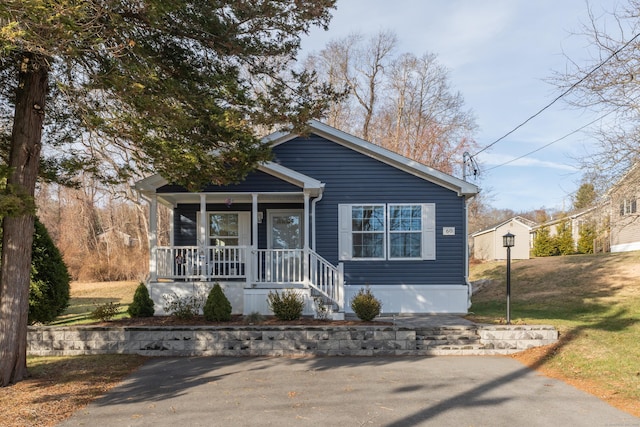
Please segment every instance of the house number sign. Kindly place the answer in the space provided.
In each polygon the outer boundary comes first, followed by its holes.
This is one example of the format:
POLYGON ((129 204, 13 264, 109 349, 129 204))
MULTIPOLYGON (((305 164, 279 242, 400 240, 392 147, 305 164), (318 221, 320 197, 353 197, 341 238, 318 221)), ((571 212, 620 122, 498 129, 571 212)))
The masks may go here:
POLYGON ((443 235, 447 236, 451 236, 455 235, 455 227, 443 227, 443 235))

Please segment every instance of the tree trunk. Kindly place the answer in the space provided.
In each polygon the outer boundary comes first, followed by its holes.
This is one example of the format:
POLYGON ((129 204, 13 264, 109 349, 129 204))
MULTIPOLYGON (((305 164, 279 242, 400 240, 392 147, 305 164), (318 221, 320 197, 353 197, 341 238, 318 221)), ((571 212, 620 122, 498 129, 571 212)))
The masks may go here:
POLYGON ((14 213, 6 214, 3 220, 2 261, 0 273, 0 386, 18 382, 26 376, 26 353, 31 257, 34 228, 34 212, 29 207, 34 195, 39 165, 45 102, 48 83, 48 69, 45 59, 37 55, 25 54, 20 65, 11 142, 9 165, 10 169, 7 184, 7 190, 10 194, 17 195, 23 202, 24 207, 14 213))

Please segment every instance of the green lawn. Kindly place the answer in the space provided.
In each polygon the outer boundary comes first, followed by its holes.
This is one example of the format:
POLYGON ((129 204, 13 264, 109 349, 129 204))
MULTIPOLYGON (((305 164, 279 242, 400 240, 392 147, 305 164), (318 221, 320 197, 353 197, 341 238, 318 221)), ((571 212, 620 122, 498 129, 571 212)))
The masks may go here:
MULTIPOLYGON (((560 343, 538 362, 539 366, 571 379, 595 382, 612 394, 635 403, 636 415, 640 415, 640 252, 618 254, 580 255, 512 261, 511 288, 511 323, 551 324, 561 332, 560 343)), ((506 263, 503 261, 472 265, 470 271, 471 280, 491 279, 491 284, 473 296, 470 318, 476 321, 490 323, 504 322, 506 310, 506 263)))

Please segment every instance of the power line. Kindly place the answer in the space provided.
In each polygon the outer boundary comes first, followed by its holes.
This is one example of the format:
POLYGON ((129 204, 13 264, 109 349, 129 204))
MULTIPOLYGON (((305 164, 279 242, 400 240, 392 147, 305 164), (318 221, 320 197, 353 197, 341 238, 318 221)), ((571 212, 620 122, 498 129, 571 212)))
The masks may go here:
POLYGON ((567 138, 568 137, 580 131, 598 121, 602 119, 617 110, 613 110, 602 115, 590 122, 553 141, 550 142, 545 145, 527 153, 503 163, 492 167, 485 170, 487 172, 509 164, 528 156, 537 152, 567 138))
POLYGON ((603 66, 616 55, 627 47, 640 36, 638 32, 634 37, 629 40, 621 47, 614 52, 580 79, 542 108, 534 114, 508 132, 485 147, 473 155, 471 156, 474 157, 483 152, 513 133, 533 119, 549 108, 559 100, 565 96, 571 91, 603 66))

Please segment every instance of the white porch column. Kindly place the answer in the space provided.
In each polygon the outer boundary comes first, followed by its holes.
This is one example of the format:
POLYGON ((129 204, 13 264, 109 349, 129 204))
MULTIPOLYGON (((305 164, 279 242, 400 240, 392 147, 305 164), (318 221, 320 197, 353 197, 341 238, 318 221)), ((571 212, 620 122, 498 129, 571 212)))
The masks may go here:
POLYGON ((304 218, 303 225, 304 223, 303 244, 303 279, 305 284, 308 284, 310 280, 310 276, 309 274, 310 270, 309 261, 310 254, 309 253, 309 232, 310 228, 309 223, 310 215, 309 217, 310 209, 310 195, 306 190, 304 193, 304 218))
POLYGON ((150 255, 149 264, 150 282, 157 282, 157 210, 158 206, 157 195, 153 194, 150 199, 149 230, 149 235, 150 255))
POLYGON ((198 233, 198 255, 200 263, 200 274, 203 280, 206 278, 208 266, 207 268, 208 263, 206 259, 206 248, 207 244, 206 239, 206 227, 208 226, 207 222, 206 213, 206 194, 200 194, 200 211, 199 213, 200 217, 198 233))
POLYGON ((247 287, 250 287, 257 279, 257 270, 258 264, 257 260, 258 238, 258 194, 252 192, 252 226, 251 247, 250 256, 246 257, 250 267, 246 270, 251 273, 247 275, 247 287))

